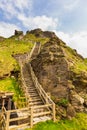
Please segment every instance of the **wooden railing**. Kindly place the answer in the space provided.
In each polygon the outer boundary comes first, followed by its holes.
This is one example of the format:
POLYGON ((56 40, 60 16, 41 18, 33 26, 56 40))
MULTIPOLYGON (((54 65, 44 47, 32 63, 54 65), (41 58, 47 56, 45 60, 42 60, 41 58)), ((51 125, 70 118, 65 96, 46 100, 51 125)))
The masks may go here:
POLYGON ((45 105, 35 106, 28 108, 24 108, 20 109, 10 110, 6 111, 5 108, 3 108, 2 117, 3 118, 2 127, 0 130, 11 130, 15 129, 28 127, 30 126, 32 128, 35 123, 36 123, 38 122, 34 122, 34 118, 40 116, 48 115, 52 113, 50 110, 46 111, 48 110, 41 112, 34 112, 37 110, 41 108, 44 109, 48 109, 46 108, 51 107, 51 104, 47 104, 45 105), (16 117, 15 115, 16 113, 16 117))
POLYGON ((31 58, 36 46, 36 42, 35 42, 33 47, 30 53, 27 57, 26 59, 27 61, 31 59, 29 58, 31 58))
MULTIPOLYGON (((21 76, 22 86, 21 86, 23 91, 25 95, 26 101, 27 106, 29 106, 29 98, 30 100, 29 94, 27 88, 26 83, 24 79, 23 70, 23 64, 21 60, 22 59, 19 59, 20 65, 21 70, 20 68, 21 72, 21 76)), ((25 64, 25 63, 24 62, 24 64, 25 64)))
POLYGON ((6 111, 5 107, 2 107, 1 114, 1 122, 0 120, 1 126, 1 130, 6 130, 8 120, 6 111))
POLYGON ((27 88, 26 83, 24 79, 23 72, 23 66, 25 63, 29 64, 27 63, 31 60, 32 56, 33 54, 34 56, 34 52, 35 53, 39 54, 41 47, 41 43, 37 43, 35 42, 33 47, 30 53, 30 54, 27 55, 25 59, 25 61, 21 61, 23 60, 19 57, 18 61, 19 61, 21 73, 22 89, 24 91, 27 103, 26 103, 28 106, 29 108, 29 99, 30 99, 27 88), (37 47, 37 52, 35 52, 35 51, 37 47))
POLYGON ((11 110, 6 111, 5 108, 3 108, 2 113, 3 120, 2 124, 2 128, 0 130, 10 130, 14 128, 15 130, 15 128, 19 128, 31 125, 30 122, 30 114, 31 116, 30 111, 28 108, 19 109, 11 110), (27 122, 27 123, 20 124, 21 121, 26 119, 27 119, 28 119, 27 122), (26 112, 25 115, 22 113, 26 112), (16 113, 16 118, 15 116, 16 113), (21 117, 20 115, 21 113, 21 117))
POLYGON ((30 53, 29 57, 27 58, 28 60, 29 61, 35 58, 39 53, 41 49, 41 44, 42 43, 38 42, 36 43, 35 43, 33 48, 30 53))
MULTIPOLYGON (((44 104, 48 105, 50 110, 51 110, 51 113, 53 117, 54 122, 55 120, 55 104, 47 94, 42 87, 40 83, 39 83, 37 78, 33 70, 33 67, 32 69, 30 62, 28 65, 30 69, 31 73, 32 79, 37 90, 39 95, 40 95, 41 99, 43 100, 44 104)), ((38 107, 39 107, 39 106, 38 105, 38 107)))

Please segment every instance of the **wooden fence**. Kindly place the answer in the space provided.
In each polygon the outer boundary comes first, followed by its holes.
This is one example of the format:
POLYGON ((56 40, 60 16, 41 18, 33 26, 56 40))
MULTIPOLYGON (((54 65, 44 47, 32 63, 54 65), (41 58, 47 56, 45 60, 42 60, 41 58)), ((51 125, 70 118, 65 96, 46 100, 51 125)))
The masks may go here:
POLYGON ((11 130, 19 128, 28 127, 30 126, 32 128, 35 123, 36 123, 38 122, 34 122, 34 118, 41 116, 53 114, 52 113, 50 110, 41 112, 37 112, 35 111, 41 108, 43 109, 47 108, 46 109, 49 107, 52 107, 52 104, 45 104, 47 105, 42 105, 30 107, 31 108, 26 108, 11 110, 6 111, 5 108, 3 108, 2 113, 2 125, 1 130, 11 130))

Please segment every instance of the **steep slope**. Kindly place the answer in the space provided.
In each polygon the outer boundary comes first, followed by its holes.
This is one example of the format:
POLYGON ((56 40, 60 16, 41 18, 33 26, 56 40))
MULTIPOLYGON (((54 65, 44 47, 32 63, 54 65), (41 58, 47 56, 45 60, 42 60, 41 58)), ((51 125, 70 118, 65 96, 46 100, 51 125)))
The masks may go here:
POLYGON ((20 69, 17 62, 16 61, 13 56, 16 54, 25 54, 25 55, 29 53, 35 42, 40 42, 42 46, 41 45, 41 50, 39 54, 31 60, 31 63, 35 73, 38 78, 39 81, 45 90, 47 92, 48 92, 53 99, 56 104, 57 114, 61 116, 62 117, 71 117, 75 115, 75 112, 87 112, 87 59, 85 59, 74 50, 69 47, 52 32, 47 31, 43 31, 40 29, 34 29, 36 30, 27 31, 25 35, 24 35, 22 31, 18 31, 16 30, 14 35, 11 37, 7 39, 1 37, 0 44, 0 79, 10 77, 18 78, 18 74, 20 70, 20 69))
POLYGON ((87 71, 86 73, 87 68, 87 64, 84 58, 78 54, 77 53, 76 51, 66 46, 66 44, 57 37, 53 37, 55 38, 52 38, 43 46, 39 55, 38 55, 35 60, 34 58, 31 62, 37 77, 38 77, 39 82, 40 82, 45 90, 45 91, 49 92, 52 97, 57 105, 58 114, 64 117, 71 117, 75 115, 75 112, 83 112, 81 111, 87 112, 87 71))
POLYGON ((17 31, 16 29, 14 35, 8 38, 6 38, 0 37, 0 91, 10 91, 14 92, 14 99, 16 102, 16 104, 19 104, 20 101, 19 96, 23 96, 23 93, 21 92, 20 85, 20 68, 17 61, 15 60, 14 55, 21 55, 21 54, 25 55, 29 54, 35 42, 41 42, 39 43, 43 44, 49 39, 45 37, 43 38, 39 38, 41 37, 37 38, 34 34, 25 34, 24 36, 23 31, 17 31))
POLYGON ((42 37, 38 37, 38 39, 34 34, 30 33, 29 34, 27 33, 24 35, 22 31, 18 31, 16 29, 14 35, 9 38, 6 38, 0 37, 0 77, 1 79, 7 77, 7 76, 11 76, 11 73, 14 72, 19 71, 19 67, 16 61, 13 56, 16 54, 22 54, 29 53, 31 50, 35 42, 41 42, 41 44, 43 44, 49 39, 45 37, 40 38, 42 37))

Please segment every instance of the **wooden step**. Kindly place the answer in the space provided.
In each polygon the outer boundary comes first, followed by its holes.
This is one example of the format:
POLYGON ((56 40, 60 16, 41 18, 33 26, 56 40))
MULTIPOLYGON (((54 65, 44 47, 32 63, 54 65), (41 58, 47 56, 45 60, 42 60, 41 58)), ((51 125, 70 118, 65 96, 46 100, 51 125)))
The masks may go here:
POLYGON ((31 102, 28 104, 34 104, 32 105, 37 104, 42 104, 44 102, 40 101, 35 101, 37 102, 31 102))
POLYGON ((48 121, 46 120, 51 120, 52 118, 48 116, 44 116, 42 117, 35 117, 33 120, 33 124, 35 124, 39 122, 48 121))
POLYGON ((34 100, 35 99, 42 99, 38 96, 30 96, 30 99, 34 100))
POLYGON ((38 96, 39 98, 39 95, 35 93, 31 94, 33 93, 29 93, 30 98, 32 96, 36 97, 34 96, 38 96))
POLYGON ((34 106, 39 105, 43 105, 43 102, 33 102, 28 104, 30 105, 28 106, 33 106, 36 105, 34 106))
POLYGON ((29 92, 33 92, 31 93, 36 92, 37 94, 37 90, 36 89, 32 89, 32 90, 28 88, 27 88, 29 92))
POLYGON ((39 98, 34 98, 36 99, 32 99, 28 100, 31 102, 40 101, 42 100, 39 98))
POLYGON ((26 126, 29 127, 29 123, 24 123, 26 124, 16 125, 9 126, 9 130, 12 130, 24 127, 26 126))
POLYGON ((35 95, 39 93, 35 92, 30 92, 29 90, 29 95, 32 95, 30 94, 35 95))
POLYGON ((27 89, 32 91, 36 91, 36 88, 33 88, 27 87, 27 89))
POLYGON ((33 85, 31 88, 31 86, 27 88, 32 89, 36 89, 33 85))
POLYGON ((39 97, 30 97, 29 101, 31 102, 32 101, 38 101, 42 99, 39 97))
POLYGON ((48 110, 43 108, 37 108, 39 109, 34 109, 34 113, 39 113, 37 112, 41 113, 39 112, 44 112, 48 110))
POLYGON ((43 112, 34 114, 34 117, 38 117, 43 115, 47 115, 51 114, 51 111, 46 111, 48 112, 43 112))
POLYGON ((29 94, 30 97, 39 97, 39 95, 37 94, 29 94))

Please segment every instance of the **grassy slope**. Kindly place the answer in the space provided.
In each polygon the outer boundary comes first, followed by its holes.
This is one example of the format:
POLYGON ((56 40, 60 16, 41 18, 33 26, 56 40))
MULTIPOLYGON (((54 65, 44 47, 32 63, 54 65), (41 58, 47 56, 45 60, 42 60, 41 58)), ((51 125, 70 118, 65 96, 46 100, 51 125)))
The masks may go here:
POLYGON ((4 92, 14 92, 14 97, 13 98, 15 102, 18 98, 18 95, 21 95, 19 96, 23 95, 23 94, 20 88, 19 87, 18 83, 17 82, 14 78, 6 78, 2 80, 0 80, 0 90, 4 92))
POLYGON ((55 123, 51 121, 47 121, 42 123, 39 123, 36 125, 31 129, 24 129, 27 130, 87 130, 87 114, 79 113, 81 114, 79 114, 74 118, 71 120, 62 120, 58 122, 55 123))
MULTIPOLYGON (((2 76, 8 74, 12 71, 16 71, 20 69, 19 65, 18 64, 14 58, 11 56, 14 54, 29 52, 30 52, 34 44, 33 43, 37 41, 37 42, 41 42, 43 44, 49 39, 45 38, 39 38, 37 39, 34 35, 30 34, 27 34, 27 36, 26 34, 22 40, 18 40, 18 37, 16 36, 14 36, 8 39, 6 39, 1 42, 0 43, 0 77, 4 77, 2 76)), ((2 80, 0 80, 0 91, 6 91, 4 92, 9 91, 14 92, 14 97, 13 97, 15 101, 17 101, 19 96, 19 95, 23 95, 22 91, 20 90, 18 82, 17 83, 16 79, 13 79, 9 77, 10 78, 6 78, 2 80)))
POLYGON ((31 42, 25 43, 27 42, 16 41, 12 39, 7 39, 1 43, 0 44, 0 76, 4 76, 2 75, 9 73, 11 70, 15 69, 19 69, 16 61, 12 56, 12 54, 23 53, 29 51, 30 51, 31 47, 32 49, 33 44, 31 42))
POLYGON ((18 38, 13 37, 13 38, 6 39, 2 42, 0 42, 0 76, 2 76, 10 72, 11 70, 16 69, 16 70, 19 69, 16 61, 12 56, 12 54, 16 54, 21 53, 29 52, 33 46, 33 43, 37 41, 37 42, 40 41, 43 45, 44 43, 45 42, 49 39, 43 38, 37 38, 33 35, 31 34, 27 34, 29 35, 25 35, 23 39, 24 40, 19 41, 21 40, 14 40, 18 38))
POLYGON ((86 72, 87 70, 87 60, 82 58, 80 54, 79 56, 76 51, 71 48, 67 46, 63 45, 63 49, 66 55, 66 57, 70 64, 70 69, 74 72, 78 74, 80 74, 82 72, 86 72))

